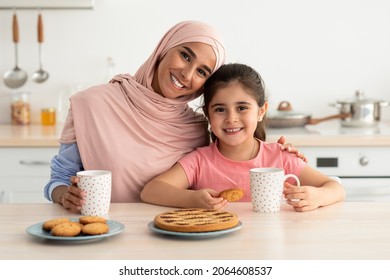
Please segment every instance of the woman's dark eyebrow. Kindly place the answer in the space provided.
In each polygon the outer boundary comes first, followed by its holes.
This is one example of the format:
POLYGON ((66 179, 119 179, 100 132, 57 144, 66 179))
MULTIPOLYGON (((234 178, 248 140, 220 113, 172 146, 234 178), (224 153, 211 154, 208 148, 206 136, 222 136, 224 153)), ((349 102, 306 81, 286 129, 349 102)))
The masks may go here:
MULTIPOLYGON (((192 49, 186 46, 183 46, 183 48, 187 50, 190 54, 192 56, 195 58, 197 58, 196 54, 194 53, 192 49)), ((203 65, 203 67, 204 67, 206 71, 208 71, 211 76, 212 71, 207 65, 203 65)))

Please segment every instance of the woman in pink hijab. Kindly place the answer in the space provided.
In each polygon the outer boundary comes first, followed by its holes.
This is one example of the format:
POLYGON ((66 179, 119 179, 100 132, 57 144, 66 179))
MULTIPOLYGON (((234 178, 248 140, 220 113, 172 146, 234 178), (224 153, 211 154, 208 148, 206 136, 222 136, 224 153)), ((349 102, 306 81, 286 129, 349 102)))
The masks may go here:
POLYGON ((61 205, 73 212, 79 212, 83 201, 83 194, 75 185, 78 179, 73 177, 79 170, 103 169, 112 171, 112 202, 139 202, 141 190, 149 180, 168 169, 182 157, 197 147, 210 144, 207 123, 203 115, 195 112, 188 106, 188 102, 202 95, 203 85, 207 78, 223 64, 225 59, 225 48, 220 36, 213 27, 198 21, 184 21, 173 26, 162 38, 149 58, 138 70, 134 76, 127 74, 116 75, 108 84, 95 86, 73 95, 70 100, 70 109, 60 139, 61 146, 58 155, 53 158, 51 168, 51 179, 45 187, 45 198, 61 205))

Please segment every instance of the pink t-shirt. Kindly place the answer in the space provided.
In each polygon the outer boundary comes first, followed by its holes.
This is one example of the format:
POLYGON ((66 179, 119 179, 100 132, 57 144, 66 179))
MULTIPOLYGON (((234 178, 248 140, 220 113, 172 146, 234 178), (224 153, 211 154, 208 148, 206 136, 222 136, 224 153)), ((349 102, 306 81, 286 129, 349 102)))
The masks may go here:
MULTIPOLYGON (((280 144, 274 143, 268 143, 260 141, 260 149, 258 154, 254 159, 246 161, 237 161, 231 160, 221 155, 215 142, 208 146, 199 148, 180 159, 179 161, 185 172, 192 190, 197 189, 212 188, 219 192, 223 190, 238 187, 244 189, 244 197, 239 201, 245 201, 247 202, 251 200, 250 187, 250 182, 249 169, 259 167, 271 167, 284 169, 285 174, 294 174, 298 177, 306 164, 302 159, 298 158, 295 154, 280 150, 280 144)), ((288 181, 295 185, 295 180, 290 178, 288 181)))

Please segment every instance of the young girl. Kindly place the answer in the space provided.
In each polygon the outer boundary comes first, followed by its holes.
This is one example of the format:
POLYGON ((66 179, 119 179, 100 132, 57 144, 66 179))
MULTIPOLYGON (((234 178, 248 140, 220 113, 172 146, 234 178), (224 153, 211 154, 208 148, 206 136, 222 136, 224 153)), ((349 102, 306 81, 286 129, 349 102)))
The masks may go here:
POLYGON ((308 211, 340 201, 344 198, 345 194, 343 188, 340 184, 307 165, 304 160, 291 153, 281 150, 279 143, 265 143, 265 136, 264 121, 268 104, 265 97, 263 82, 259 74, 251 67, 241 64, 228 64, 223 66, 205 82, 203 110, 209 121, 212 135, 214 141, 211 145, 199 148, 184 157, 169 170, 155 178, 147 184, 141 193, 141 199, 146 202, 168 206, 179 207, 196 207, 217 209, 226 205, 227 201, 217 195, 223 190, 233 188, 240 188, 244 191, 244 195, 240 201, 251 201, 249 171, 253 167, 274 167, 283 168, 286 174, 291 173, 299 176, 301 187, 294 186, 286 181, 285 185, 284 194, 288 204, 292 205, 296 211, 308 211))

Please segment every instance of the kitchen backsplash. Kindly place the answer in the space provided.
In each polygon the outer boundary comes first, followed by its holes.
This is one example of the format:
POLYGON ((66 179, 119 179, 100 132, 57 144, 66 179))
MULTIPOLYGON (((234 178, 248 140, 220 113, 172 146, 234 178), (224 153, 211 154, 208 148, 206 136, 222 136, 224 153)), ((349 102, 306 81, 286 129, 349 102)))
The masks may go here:
MULTIPOLYGON (((338 113, 337 109, 328 105, 338 100, 352 98, 356 89, 364 91, 367 98, 390 100, 390 39, 388 35, 390 31, 390 2, 383 0, 339 1, 335 0, 323 1, 298 0, 294 1, 243 0, 239 2, 232 0, 200 0, 190 7, 183 7, 182 1, 172 0, 167 3, 159 0, 132 1, 122 0, 96 0, 94 10, 42 10, 44 33, 44 41, 42 45, 43 67, 51 75, 46 82, 39 84, 32 81, 31 76, 39 68, 37 33, 37 10, 16 10, 19 22, 19 66, 27 72, 28 79, 25 85, 13 91, 0 82, 0 123, 10 123, 10 102, 12 93, 23 91, 30 93, 32 123, 39 123, 40 109, 44 107, 59 107, 73 91, 107 81, 107 58, 112 57, 115 62, 115 72, 120 73, 134 73, 147 58, 164 32, 178 21, 191 19, 205 21, 217 27, 225 40, 227 55, 226 62, 237 62, 246 63, 256 68, 264 78, 270 104, 270 110, 275 109, 280 101, 287 100, 292 103, 294 110, 312 114, 316 118, 338 113)), ((15 51, 11 33, 13 10, 0 10, 0 76, 15 66, 15 51)), ((390 120, 390 107, 384 107, 381 116, 383 120, 390 120)))

